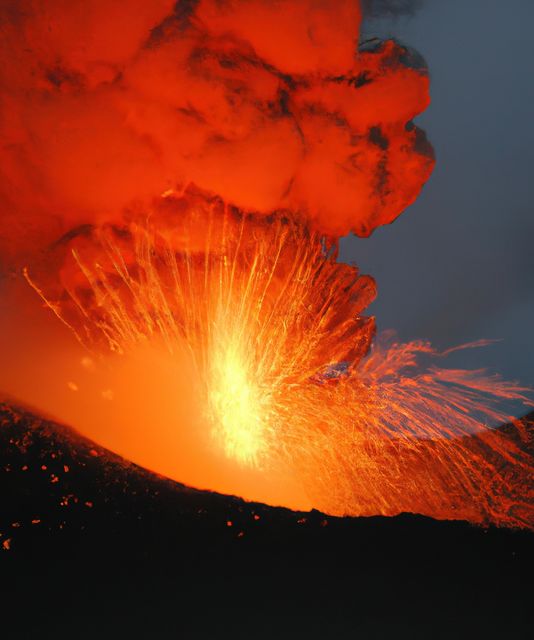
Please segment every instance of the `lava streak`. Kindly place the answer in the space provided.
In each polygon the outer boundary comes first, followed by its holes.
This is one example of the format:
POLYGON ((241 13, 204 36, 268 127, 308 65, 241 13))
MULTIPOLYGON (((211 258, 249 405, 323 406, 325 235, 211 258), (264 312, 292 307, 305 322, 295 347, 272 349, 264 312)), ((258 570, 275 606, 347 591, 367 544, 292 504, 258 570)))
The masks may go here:
MULTIPOLYGON (((238 467, 255 469, 265 475, 283 473, 304 489, 312 505, 334 514, 394 514, 405 510, 443 518, 463 517, 472 521, 524 526, 533 526, 532 496, 527 493, 532 461, 521 445, 521 424, 516 439, 487 427, 505 422, 510 417, 499 408, 504 400, 528 404, 524 389, 479 372, 443 369, 434 364, 441 356, 426 343, 400 344, 391 339, 371 347, 375 320, 361 315, 376 294, 373 279, 360 275, 356 267, 337 263, 335 249, 305 226, 280 213, 267 217, 247 214, 197 192, 163 196, 148 212, 132 213, 129 225, 84 228, 58 245, 48 261, 62 264, 58 279, 48 263, 26 275, 33 286, 86 346, 99 353, 112 352, 116 362, 141 348, 156 344, 169 361, 187 351, 210 445, 238 467)), ((294 506, 289 496, 265 498, 294 506)), ((145 401, 156 406, 161 400, 157 393, 145 401)), ((245 484, 236 491, 253 498, 245 484)), ((159 438, 157 432, 146 432, 147 441, 159 438)), ((176 430, 189 430, 189 424, 174 424, 176 430)), ((153 457, 146 465, 159 470, 153 457)))

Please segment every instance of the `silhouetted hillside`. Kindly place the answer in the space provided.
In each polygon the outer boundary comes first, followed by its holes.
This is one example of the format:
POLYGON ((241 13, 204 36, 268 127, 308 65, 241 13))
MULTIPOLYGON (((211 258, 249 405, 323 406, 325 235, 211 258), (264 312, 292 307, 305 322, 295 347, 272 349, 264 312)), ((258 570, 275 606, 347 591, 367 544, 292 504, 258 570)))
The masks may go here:
POLYGON ((474 527, 462 522, 439 522, 412 514, 390 518, 332 518, 317 512, 297 513, 185 487, 135 466, 66 428, 4 403, 0 408, 0 469, 2 504, 0 519, 0 567, 2 578, 2 626, 10 638, 261 638, 364 638, 527 638, 532 627, 531 586, 534 535, 528 532, 474 527))

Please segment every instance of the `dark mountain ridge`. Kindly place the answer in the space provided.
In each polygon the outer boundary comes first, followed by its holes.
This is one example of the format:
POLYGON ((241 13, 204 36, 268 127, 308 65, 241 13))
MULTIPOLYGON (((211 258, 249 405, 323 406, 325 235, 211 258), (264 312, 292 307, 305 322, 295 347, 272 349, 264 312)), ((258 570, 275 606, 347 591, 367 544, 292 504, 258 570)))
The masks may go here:
POLYGON ((11 638, 59 637, 98 638, 426 638, 527 638, 533 621, 530 603, 534 535, 530 531, 475 527, 460 521, 441 522, 408 513, 397 517, 334 518, 316 511, 300 513, 186 487, 129 463, 69 429, 4 402, 0 407, 0 468, 2 504, 0 519, 0 567, 2 578, 3 628, 12 630, 11 638))

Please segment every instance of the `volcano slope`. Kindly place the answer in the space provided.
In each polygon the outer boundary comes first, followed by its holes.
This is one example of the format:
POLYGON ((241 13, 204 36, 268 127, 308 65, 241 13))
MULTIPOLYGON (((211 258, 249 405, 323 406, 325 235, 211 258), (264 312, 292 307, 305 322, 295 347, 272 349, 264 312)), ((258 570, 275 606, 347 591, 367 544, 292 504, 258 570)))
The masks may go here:
MULTIPOLYGON (((1 625, 10 638, 270 638, 528 638, 534 621, 531 603, 534 535, 531 531, 476 527, 461 521, 442 522, 406 513, 396 517, 333 518, 316 511, 299 513, 187 487, 135 466, 67 428, 6 402, 0 404, 0 470, 2 503, 0 513, 1 625)), ((523 423, 532 435, 532 413, 523 423)))

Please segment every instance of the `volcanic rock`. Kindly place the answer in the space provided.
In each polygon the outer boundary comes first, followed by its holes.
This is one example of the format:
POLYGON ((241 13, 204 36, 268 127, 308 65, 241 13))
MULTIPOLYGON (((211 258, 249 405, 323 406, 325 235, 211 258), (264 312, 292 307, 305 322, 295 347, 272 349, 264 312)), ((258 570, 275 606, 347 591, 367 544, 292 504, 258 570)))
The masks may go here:
POLYGON ((529 594, 532 572, 534 535, 527 531, 475 527, 463 522, 441 522, 407 513, 394 518, 333 518, 316 511, 299 513, 187 487, 132 464, 65 427, 10 404, 0 404, 0 473, 2 493, 0 516, 0 559, 3 594, 2 628, 8 638, 270 638, 515 638, 527 638, 534 621, 529 594))

